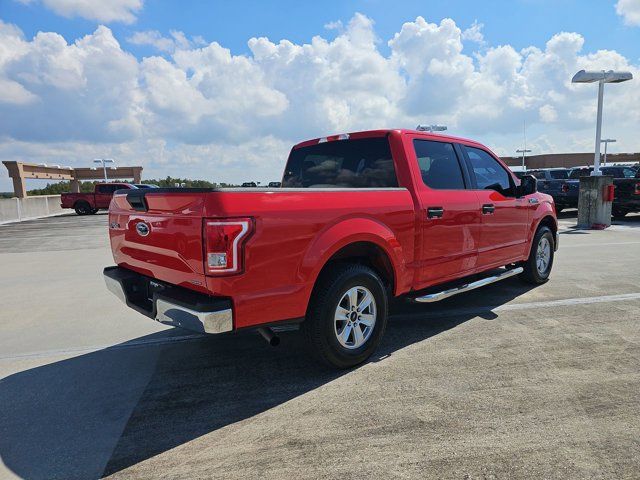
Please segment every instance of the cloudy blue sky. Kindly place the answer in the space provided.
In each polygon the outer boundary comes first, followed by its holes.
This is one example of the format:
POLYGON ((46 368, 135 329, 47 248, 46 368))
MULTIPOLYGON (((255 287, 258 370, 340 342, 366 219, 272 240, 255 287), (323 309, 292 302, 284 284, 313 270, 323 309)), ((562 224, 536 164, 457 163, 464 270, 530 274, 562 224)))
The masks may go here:
MULTIPOLYGON (((95 157, 113 156, 119 164, 142 164, 148 177, 171 175, 222 181, 277 180, 291 144, 310 137, 369 128, 413 127, 418 123, 446 123, 452 133, 480 140, 501 154, 510 154, 523 143, 523 122, 527 123, 527 143, 537 153, 593 150, 595 95, 594 86, 570 85, 570 78, 579 68, 632 70, 637 80, 606 88, 604 135, 617 138, 616 151, 640 151, 640 0, 384 1, 380 0, 233 2, 149 0, 0 0, 0 160, 18 160, 77 166, 88 166, 95 157)), ((0 191, 11 189, 5 168, 0 170, 0 191)))

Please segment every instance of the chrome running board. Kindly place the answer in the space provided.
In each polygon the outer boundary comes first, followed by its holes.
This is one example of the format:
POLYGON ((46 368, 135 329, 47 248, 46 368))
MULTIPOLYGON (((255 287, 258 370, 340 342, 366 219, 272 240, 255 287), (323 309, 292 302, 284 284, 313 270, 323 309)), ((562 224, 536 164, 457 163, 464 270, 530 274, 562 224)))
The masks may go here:
POLYGON ((425 295, 414 299, 414 301, 422 303, 431 303, 439 301, 461 293, 473 290, 496 282, 519 274, 523 272, 523 268, 521 267, 510 269, 496 275, 488 277, 454 288, 435 293, 425 295))

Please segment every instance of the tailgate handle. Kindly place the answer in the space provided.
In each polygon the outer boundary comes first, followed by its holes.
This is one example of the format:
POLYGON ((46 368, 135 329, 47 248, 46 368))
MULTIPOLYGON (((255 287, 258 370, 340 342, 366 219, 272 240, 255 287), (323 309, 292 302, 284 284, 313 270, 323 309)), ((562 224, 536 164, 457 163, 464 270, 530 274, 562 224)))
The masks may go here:
POLYGON ((137 192, 135 193, 128 193, 126 197, 129 204, 130 204, 131 208, 137 211, 147 211, 148 209, 144 193, 137 192))

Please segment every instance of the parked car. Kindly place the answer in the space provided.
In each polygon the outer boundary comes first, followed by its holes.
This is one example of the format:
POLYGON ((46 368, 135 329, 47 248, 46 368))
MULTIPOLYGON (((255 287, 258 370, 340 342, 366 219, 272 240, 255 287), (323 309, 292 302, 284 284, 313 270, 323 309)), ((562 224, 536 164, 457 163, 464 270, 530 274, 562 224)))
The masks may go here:
POLYGON ((100 209, 107 209, 109 205, 114 192, 120 189, 138 189, 134 185, 126 183, 97 183, 94 188, 94 192, 90 193, 61 193, 61 208, 67 208, 74 209, 78 215, 96 214, 100 209))
POLYGON ((568 182, 570 170, 565 168, 549 168, 547 169, 538 169, 527 171, 538 180, 538 191, 551 195, 554 200, 557 212, 561 212, 565 208, 577 208, 578 204, 579 185, 568 182))
POLYGON ((159 188, 159 186, 154 184, 135 184, 133 185, 137 188, 144 189, 155 188, 159 188))
POLYGON ((258 185, 254 182, 244 182, 243 184, 242 182, 242 187, 245 188, 256 188, 257 186, 258 185))
MULTIPOLYGON (((612 216, 617 219, 623 218, 629 213, 640 211, 640 171, 636 165, 613 165, 611 166, 602 166, 600 169, 603 175, 609 175, 614 177, 613 182, 615 187, 614 200, 612 206, 612 216)), ((589 176, 593 171, 593 167, 579 167, 571 170, 569 175, 570 179, 566 183, 573 193, 579 191, 579 178, 582 176, 589 176)))
POLYGON ((612 206, 612 216, 617 219, 622 219, 629 213, 640 212, 640 169, 637 169, 634 177, 629 177, 614 179, 615 190, 614 199, 612 206))
POLYGON ((281 189, 267 191, 252 189, 160 189, 117 192, 111 204, 109 218, 111 247, 116 265, 103 270, 107 287, 131 308, 163 323, 206 333, 221 333, 255 328, 273 344, 278 340, 270 326, 297 322, 311 351, 325 363, 342 369, 364 362, 377 347, 385 331, 390 298, 404 296, 416 302, 433 302, 516 275, 535 285, 548 281, 557 244, 557 225, 552 197, 535 191, 536 183, 531 175, 518 180, 498 157, 482 144, 470 140, 410 130, 375 130, 309 140, 293 147, 286 164, 281 189))
POLYGON ((269 182, 268 185, 269 188, 280 188, 281 186, 281 182, 269 182))

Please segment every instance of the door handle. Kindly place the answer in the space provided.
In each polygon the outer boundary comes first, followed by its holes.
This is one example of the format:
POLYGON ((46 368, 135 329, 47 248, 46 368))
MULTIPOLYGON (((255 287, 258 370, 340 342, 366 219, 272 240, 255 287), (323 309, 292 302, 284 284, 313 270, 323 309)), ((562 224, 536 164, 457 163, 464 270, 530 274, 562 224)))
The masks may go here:
POLYGON ((482 207, 482 213, 485 214, 493 214, 495 210, 495 206, 492 204, 484 204, 482 207))
POLYGON ((428 207, 427 210, 427 217, 430 218, 441 218, 443 215, 444 211, 443 207, 428 207))

